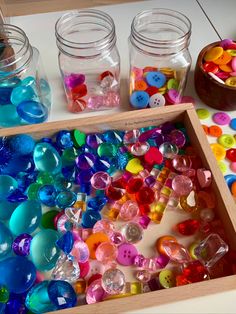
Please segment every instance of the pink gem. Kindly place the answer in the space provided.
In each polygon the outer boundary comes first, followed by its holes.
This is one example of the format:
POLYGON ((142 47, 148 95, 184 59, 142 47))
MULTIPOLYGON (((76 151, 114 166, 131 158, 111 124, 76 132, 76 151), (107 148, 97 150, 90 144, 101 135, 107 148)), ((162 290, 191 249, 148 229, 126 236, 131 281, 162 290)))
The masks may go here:
POLYGON ((139 255, 135 256, 134 261, 134 265, 138 267, 142 267, 144 262, 145 258, 142 254, 137 254, 139 255))
POLYGON ((168 256, 161 254, 161 255, 155 258, 155 262, 162 268, 166 268, 165 267, 169 262, 170 258, 168 256))
POLYGON ((90 180, 92 187, 98 190, 104 190, 108 187, 109 187, 111 183, 111 179, 110 175, 105 172, 102 171, 94 173, 90 180))
POLYGON ((212 181, 212 175, 210 170, 207 170, 203 168, 201 168, 197 170, 197 178, 199 183, 201 187, 201 188, 205 188, 210 186, 212 181))
POLYGON ((98 221, 97 221, 93 227, 93 233, 96 233, 101 232, 105 233, 110 236, 114 233, 115 226, 114 226, 113 222, 107 219, 103 219, 98 221))
POLYGON ((143 229, 147 229, 148 226, 151 220, 148 216, 141 216, 139 219, 139 224, 141 225, 143 229))
POLYGON ((91 96, 88 100, 88 103, 87 104, 88 108, 93 110, 94 109, 98 109, 104 106, 104 97, 99 95, 95 96, 91 96))
POLYGON ((122 205, 122 206, 119 213, 119 216, 122 220, 127 221, 134 219, 138 214, 139 212, 139 208, 137 203, 133 201, 129 200, 122 205))
POLYGON ((119 232, 114 232, 110 237, 111 241, 116 245, 119 245, 123 243, 124 242, 124 238, 122 234, 119 232))
POLYGON ((137 270, 136 277, 137 279, 142 282, 147 282, 151 279, 151 275, 149 271, 147 270, 139 270, 138 272, 137 270))
POLYGON ((107 295, 107 294, 103 288, 101 283, 101 279, 97 279, 91 283, 87 289, 86 294, 86 300, 88 304, 91 304, 99 302, 104 300, 104 299, 107 295))
POLYGON ((184 172, 189 170, 191 168, 192 164, 191 160, 189 156, 181 155, 177 155, 172 161, 172 165, 174 168, 176 170, 180 172, 184 172))
POLYGON ((207 208, 203 209, 200 212, 200 218, 205 222, 209 222, 213 221, 215 217, 215 213, 214 213, 213 209, 207 208))
POLYGON ((89 250, 87 245, 84 241, 80 241, 80 240, 75 242, 72 250, 71 253, 76 259, 79 263, 85 263, 89 258, 89 250))
POLYGON ((102 279, 102 285, 104 289, 107 293, 112 294, 112 295, 121 293, 125 286, 125 277, 123 273, 123 272, 118 269, 109 269, 104 272, 102 279))
POLYGON ((193 185, 192 180, 188 177, 181 175, 177 175, 172 181, 172 187, 175 192, 180 196, 185 196, 189 194, 192 190, 193 189, 193 185))
POLYGON ((68 110, 73 113, 78 113, 85 110, 86 108, 86 101, 83 99, 79 98, 77 99, 71 100, 68 105, 68 110))
POLYGON ((119 106, 120 102, 120 97, 119 93, 113 91, 109 91, 104 98, 104 105, 107 107, 115 107, 119 106))
POLYGON ((162 245, 166 254, 170 259, 170 260, 181 264, 187 262, 189 262, 191 258, 186 248, 182 245, 176 242, 170 241, 163 241, 162 245))
POLYGON ((117 258, 118 254, 118 251, 116 246, 115 245, 115 244, 108 242, 102 242, 97 248, 95 253, 96 257, 97 260, 105 264, 113 262, 117 258))

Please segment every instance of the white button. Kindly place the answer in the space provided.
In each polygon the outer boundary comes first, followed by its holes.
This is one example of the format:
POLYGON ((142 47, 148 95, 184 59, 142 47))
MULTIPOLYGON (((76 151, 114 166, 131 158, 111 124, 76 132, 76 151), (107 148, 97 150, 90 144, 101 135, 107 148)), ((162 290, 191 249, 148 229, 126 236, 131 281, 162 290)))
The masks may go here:
POLYGON ((152 95, 149 100, 149 106, 152 108, 161 107, 165 105, 165 99, 163 95, 158 93, 157 93, 153 95, 152 95))

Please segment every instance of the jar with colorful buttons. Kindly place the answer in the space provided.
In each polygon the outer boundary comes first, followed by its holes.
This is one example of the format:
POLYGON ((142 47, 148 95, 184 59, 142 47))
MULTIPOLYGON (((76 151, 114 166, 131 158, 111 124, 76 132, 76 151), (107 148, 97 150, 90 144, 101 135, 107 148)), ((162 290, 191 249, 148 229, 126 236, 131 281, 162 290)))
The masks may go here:
POLYGON ((51 93, 49 84, 41 63, 39 51, 34 47, 32 47, 24 31, 16 26, 8 24, 1 24, 0 27, 0 127, 12 127, 20 125, 41 123, 47 120, 48 118, 51 106, 51 93))
POLYGON ((68 13, 62 16, 56 23, 56 40, 59 51, 58 60, 59 58, 59 66, 67 100, 67 107, 70 112, 77 113, 102 110, 111 109, 118 107, 120 103, 120 60, 119 53, 116 46, 116 39, 115 26, 111 17, 107 14, 101 11, 95 10, 83 10, 68 13))
POLYGON ((170 105, 182 102, 182 96, 185 88, 187 77, 191 64, 191 57, 188 48, 190 42, 191 30, 191 23, 187 17, 176 11, 165 9, 151 9, 153 10, 143 11, 134 17, 131 27, 131 34, 129 38, 130 54, 130 76, 129 80, 130 86, 130 103, 133 108, 138 109, 160 107, 166 105, 170 105))

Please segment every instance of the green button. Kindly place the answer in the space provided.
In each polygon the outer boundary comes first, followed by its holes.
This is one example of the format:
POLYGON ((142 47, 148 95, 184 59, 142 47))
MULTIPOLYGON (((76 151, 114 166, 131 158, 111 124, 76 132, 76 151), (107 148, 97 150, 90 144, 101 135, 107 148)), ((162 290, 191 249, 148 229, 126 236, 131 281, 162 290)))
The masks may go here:
POLYGON ((223 147, 227 149, 231 148, 236 144, 234 136, 228 134, 224 134, 220 136, 217 140, 219 144, 223 146, 223 147))
POLYGON ((227 166, 224 162, 220 161, 218 161, 218 165, 220 169, 223 174, 227 172, 227 166))
POLYGON ((170 270, 162 270, 159 274, 159 281, 162 287, 166 288, 170 288, 175 286, 176 284, 175 276, 173 272, 170 270))
POLYGON ((178 90, 179 84, 178 80, 177 80, 173 78, 171 79, 169 79, 167 83, 167 86, 168 90, 173 89, 178 90))
POLYGON ((210 117, 210 113, 207 109, 201 108, 202 109, 197 109, 196 111, 198 116, 200 120, 202 120, 206 119, 210 117))

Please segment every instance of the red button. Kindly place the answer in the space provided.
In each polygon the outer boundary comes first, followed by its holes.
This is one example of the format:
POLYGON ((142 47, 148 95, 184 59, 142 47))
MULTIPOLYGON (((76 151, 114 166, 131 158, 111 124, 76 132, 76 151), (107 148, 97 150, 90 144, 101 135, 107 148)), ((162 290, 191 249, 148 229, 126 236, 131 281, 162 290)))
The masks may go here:
POLYGON ((226 158, 233 162, 236 162, 236 149, 234 148, 230 148, 232 149, 228 149, 226 152, 226 158))
POLYGON ((219 71, 219 67, 215 64, 212 62, 205 62, 203 66, 204 70, 207 72, 217 73, 219 71))

